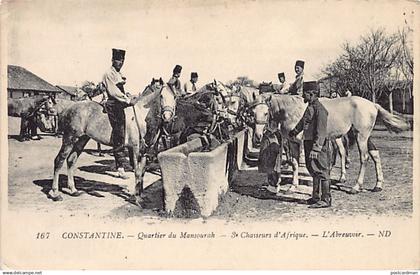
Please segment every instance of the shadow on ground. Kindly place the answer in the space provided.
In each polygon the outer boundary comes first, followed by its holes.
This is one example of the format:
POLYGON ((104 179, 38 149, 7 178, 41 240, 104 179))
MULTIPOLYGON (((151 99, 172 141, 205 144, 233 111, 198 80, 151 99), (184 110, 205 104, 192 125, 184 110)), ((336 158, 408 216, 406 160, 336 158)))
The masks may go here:
MULTIPOLYGON (((92 180, 87 180, 81 177, 74 176, 75 185, 78 190, 82 191, 88 195, 103 199, 106 196, 100 193, 108 193, 121 198, 125 201, 137 206, 133 197, 127 190, 125 187, 119 185, 106 183, 104 182, 92 180)), ((163 210, 163 188, 162 181, 158 180, 153 183, 144 189, 141 197, 142 197, 141 207, 145 209, 154 209, 163 210)), ((41 187, 41 191, 49 197, 48 193, 51 189, 52 183, 52 179, 33 180, 34 184, 41 187)), ((67 185, 67 176, 63 175, 60 175, 59 180, 60 183, 59 190, 66 195, 70 195, 66 188, 63 187, 67 185)))

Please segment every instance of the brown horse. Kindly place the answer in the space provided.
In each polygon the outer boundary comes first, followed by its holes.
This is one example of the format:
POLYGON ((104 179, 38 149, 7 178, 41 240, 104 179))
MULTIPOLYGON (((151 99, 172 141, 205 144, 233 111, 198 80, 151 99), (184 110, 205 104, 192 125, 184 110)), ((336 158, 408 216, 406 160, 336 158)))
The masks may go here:
MULTIPOLYGON (((16 99, 8 98, 8 116, 17 117, 21 117, 21 123, 20 132, 19 136, 20 140, 24 140, 27 136, 26 132, 30 124, 36 124, 35 120, 34 122, 36 112, 42 110, 50 113, 54 113, 54 107, 55 101, 53 97, 43 96, 45 97, 22 98, 16 99)), ((47 126, 43 129, 50 130, 47 126)))
MULTIPOLYGON (((55 201, 59 201, 63 199, 59 193, 59 172, 63 165, 65 160, 67 160, 68 176, 68 185, 71 196, 78 196, 82 193, 76 189, 74 181, 74 171, 77 160, 88 141, 92 139, 99 143, 111 146, 111 133, 112 129, 107 114, 103 113, 103 109, 101 105, 95 102, 89 101, 77 102, 64 111, 60 121, 63 132, 62 146, 54 162, 54 173, 52 187, 49 193, 49 197, 55 201)), ((171 98, 173 94, 167 91, 168 87, 156 84, 147 86, 143 94, 139 95, 134 106, 126 108, 126 124, 125 145, 133 150, 134 156, 133 160, 134 164, 136 187, 133 197, 138 205, 140 205, 143 188, 143 178, 145 171, 146 160, 145 149, 145 143, 149 143, 145 139, 148 125, 159 123, 159 111, 175 108, 166 104, 174 104, 175 100, 171 98)))

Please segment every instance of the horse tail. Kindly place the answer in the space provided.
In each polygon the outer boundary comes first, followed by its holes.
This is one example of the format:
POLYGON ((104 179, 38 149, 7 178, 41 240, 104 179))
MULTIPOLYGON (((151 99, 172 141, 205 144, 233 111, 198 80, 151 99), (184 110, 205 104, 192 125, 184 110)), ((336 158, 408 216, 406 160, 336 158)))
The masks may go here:
POLYGON ((410 129, 410 126, 404 118, 398 115, 391 114, 391 113, 386 110, 378 104, 375 104, 375 106, 379 112, 379 116, 382 120, 384 124, 390 132, 399 133, 410 129))

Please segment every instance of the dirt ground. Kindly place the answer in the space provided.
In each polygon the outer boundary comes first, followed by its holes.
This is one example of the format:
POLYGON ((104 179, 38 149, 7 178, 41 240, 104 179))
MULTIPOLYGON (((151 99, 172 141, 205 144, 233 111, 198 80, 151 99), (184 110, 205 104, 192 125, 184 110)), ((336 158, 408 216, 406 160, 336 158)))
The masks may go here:
MULTIPOLYGON (((145 190, 146 198, 142 209, 128 201, 129 193, 134 187, 134 174, 130 171, 128 181, 116 178, 113 157, 107 152, 104 157, 96 156, 96 142, 89 141, 85 152, 80 157, 75 175, 76 188, 86 192, 81 197, 74 197, 64 194, 64 201, 54 202, 45 195, 51 187, 53 171, 53 162, 61 144, 61 139, 48 135, 43 135, 40 141, 17 142, 15 136, 19 131, 19 119, 9 117, 9 160, 8 189, 9 209, 13 211, 23 211, 56 214, 60 216, 89 216, 114 220, 125 219, 143 219, 157 221, 168 220, 163 214, 163 191, 160 176, 146 172, 145 181, 145 190)), ((291 196, 277 196, 271 191, 261 187, 266 176, 257 172, 254 167, 244 165, 231 186, 230 190, 221 200, 219 205, 211 219, 236 222, 255 220, 268 221, 308 220, 319 217, 330 217, 343 218, 351 216, 374 216, 378 215, 397 216, 411 216, 413 205, 413 169, 412 132, 407 132, 399 135, 391 134, 386 131, 373 131, 373 141, 380 151, 385 179, 383 192, 375 193, 368 191, 352 196, 346 192, 356 179, 359 167, 357 147, 353 148, 350 153, 351 164, 347 174, 348 182, 339 187, 332 186, 333 207, 326 209, 310 210, 303 202, 310 194, 310 186, 302 186, 298 194, 291 196)), ((368 190, 373 188, 376 180, 373 161, 369 161, 365 179, 365 186, 368 190)), ((60 175, 60 187, 64 187, 67 180, 65 166, 60 175)), ((334 167, 332 178, 338 179, 339 167, 334 167)))

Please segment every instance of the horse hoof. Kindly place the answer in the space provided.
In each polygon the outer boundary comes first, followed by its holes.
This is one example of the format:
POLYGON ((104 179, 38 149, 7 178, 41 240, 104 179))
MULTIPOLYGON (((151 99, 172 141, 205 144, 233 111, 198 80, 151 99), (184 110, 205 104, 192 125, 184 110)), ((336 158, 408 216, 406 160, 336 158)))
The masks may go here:
POLYGON ((55 196, 51 196, 49 197, 53 200, 52 201, 56 202, 61 201, 63 201, 63 197, 61 195, 57 195, 55 196))
POLYGON ((131 195, 129 199, 130 202, 139 207, 142 208, 142 204, 144 201, 145 200, 141 197, 139 197, 135 195, 131 195))
POLYGON ((383 190, 382 187, 375 187, 370 191, 375 192, 379 192, 383 190))
POLYGON ((348 169, 350 168, 350 165, 349 164, 345 164, 345 168, 348 169))
POLYGON ((82 195, 83 194, 85 193, 82 191, 77 190, 69 194, 70 196, 74 197, 78 197, 82 195))
POLYGON ((351 190, 350 188, 349 194, 357 194, 361 191, 353 188, 351 190))
POLYGON ((284 194, 289 195, 295 194, 294 193, 294 191, 290 189, 289 189, 285 191, 284 194))
POLYGON ((348 181, 344 178, 341 178, 339 182, 341 183, 345 183, 348 181))

